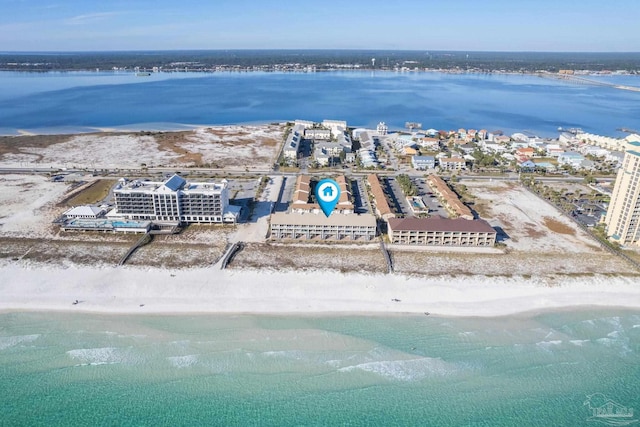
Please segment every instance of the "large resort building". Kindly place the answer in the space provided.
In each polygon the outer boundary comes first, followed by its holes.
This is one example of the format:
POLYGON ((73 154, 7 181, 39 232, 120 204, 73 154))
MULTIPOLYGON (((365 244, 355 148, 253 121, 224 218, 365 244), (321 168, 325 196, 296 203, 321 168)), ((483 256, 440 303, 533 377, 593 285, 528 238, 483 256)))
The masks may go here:
POLYGON ((607 233, 612 240, 622 245, 631 245, 640 246, 640 142, 631 141, 628 145, 621 167, 618 172, 610 203, 605 220, 607 233))
POLYGON ((126 219, 181 223, 212 223, 235 222, 237 217, 237 210, 230 208, 227 181, 215 182, 188 182, 177 174, 162 182, 158 182, 134 180, 129 181, 123 178, 113 192, 115 198, 116 214, 126 219))

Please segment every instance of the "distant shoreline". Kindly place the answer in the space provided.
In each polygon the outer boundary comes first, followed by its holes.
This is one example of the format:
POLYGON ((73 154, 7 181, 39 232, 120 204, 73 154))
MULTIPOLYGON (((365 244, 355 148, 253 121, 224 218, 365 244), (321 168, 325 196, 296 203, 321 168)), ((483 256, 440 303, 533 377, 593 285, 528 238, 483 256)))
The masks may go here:
MULTIPOLYGON (((453 74, 458 75, 464 74, 493 75, 520 75, 539 76, 542 71, 529 71, 507 70, 461 69, 453 68, 449 69, 411 68, 398 69, 384 68, 354 67, 350 68, 334 68, 307 70, 301 69, 276 69, 272 70, 232 68, 218 69, 165 69, 154 71, 139 71, 129 68, 115 70, 90 68, 82 69, 48 69, 44 70, 0 68, 0 73, 16 73, 37 74, 58 73, 62 74, 71 73, 106 73, 135 75, 139 73, 162 74, 181 74, 185 73, 202 74, 216 74, 220 73, 237 74, 257 73, 270 74, 303 74, 345 72, 374 72, 398 74, 427 73, 453 74)), ((591 70, 583 74, 578 70, 575 76, 599 77, 624 76, 634 78, 640 78, 640 73, 634 73, 626 71, 622 73, 602 72, 591 70)), ((547 72, 551 75, 558 75, 553 72, 547 72)))
POLYGON ((540 70, 551 71, 566 69, 601 71, 606 70, 636 72, 640 67, 640 52, 566 52, 516 51, 449 50, 411 49, 370 49, 214 49, 210 50, 192 49, 182 50, 92 51, 0 52, 0 67, 11 70, 22 69, 33 69, 39 71, 51 69, 99 69, 126 68, 142 72, 149 71, 154 67, 179 70, 190 69, 200 70, 213 69, 299 70, 308 67, 319 69, 347 68, 374 69, 392 69, 400 67, 431 69, 526 71, 533 72, 540 70))
POLYGON ((73 127, 33 129, 15 129, 15 133, 0 133, 0 137, 46 136, 49 135, 67 135, 71 136, 75 135, 98 134, 121 133, 128 134, 146 132, 178 132, 189 131, 198 129, 224 127, 241 126, 265 126, 276 123, 279 125, 283 125, 288 121, 284 120, 275 120, 273 121, 253 121, 222 124, 194 124, 172 123, 146 123, 106 127, 73 127))

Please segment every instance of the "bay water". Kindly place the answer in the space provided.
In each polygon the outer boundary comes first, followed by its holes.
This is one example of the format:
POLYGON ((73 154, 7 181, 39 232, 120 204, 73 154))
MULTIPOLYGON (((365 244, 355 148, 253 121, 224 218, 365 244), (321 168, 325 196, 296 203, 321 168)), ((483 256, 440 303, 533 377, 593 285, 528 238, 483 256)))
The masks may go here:
MULTIPOLYGON (((356 71, 304 73, 228 72, 204 73, 155 73, 141 78, 131 72, 50 72, 46 73, 0 72, 0 134, 17 134, 20 130, 41 133, 69 133, 93 131, 97 129, 160 130, 185 129, 192 125, 259 123, 300 119, 319 121, 326 119, 346 120, 350 126, 374 127, 382 120, 393 129, 403 129, 406 122, 419 122, 424 128, 447 129, 470 128, 511 133, 527 130, 544 137, 556 137, 558 128, 578 127, 590 132, 612 136, 623 136, 619 128, 637 128, 640 114, 640 93, 618 89, 566 83, 533 75, 507 74, 457 74, 430 72, 408 72, 356 71)), ((605 82, 640 87, 640 77, 634 76, 588 77, 605 82)))
POLYGON ((640 311, 601 309, 563 311, 492 318, 451 318, 421 315, 375 316, 142 315, 111 315, 60 313, 2 313, 0 319, 0 425, 19 426, 150 425, 154 426, 201 425, 240 426, 262 425, 507 426, 575 426, 592 424, 589 396, 605 397, 627 408, 640 408, 640 311))

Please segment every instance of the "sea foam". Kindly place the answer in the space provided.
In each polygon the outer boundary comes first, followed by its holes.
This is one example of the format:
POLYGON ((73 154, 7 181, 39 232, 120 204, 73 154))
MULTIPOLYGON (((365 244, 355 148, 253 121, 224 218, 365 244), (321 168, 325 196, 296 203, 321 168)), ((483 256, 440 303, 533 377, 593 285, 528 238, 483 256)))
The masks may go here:
POLYGON ((29 343, 34 341, 41 336, 38 334, 31 335, 24 335, 16 336, 0 337, 0 351, 17 345, 23 343, 29 343))
POLYGON ((125 359, 125 356, 121 350, 113 347, 105 347, 103 348, 75 349, 66 352, 73 360, 80 362, 77 366, 95 365, 114 364, 122 363, 125 359))
POLYGON ((415 359, 379 361, 363 363, 356 365, 344 367, 338 370, 340 372, 351 372, 355 370, 359 370, 376 374, 383 377, 394 380, 407 381, 417 381, 428 377, 449 375, 456 371, 454 366, 440 359, 424 357, 415 359))
POLYGON ((186 356, 181 356, 167 357, 167 359, 171 364, 173 366, 177 368, 187 368, 193 366, 198 363, 198 355, 184 355, 186 356))

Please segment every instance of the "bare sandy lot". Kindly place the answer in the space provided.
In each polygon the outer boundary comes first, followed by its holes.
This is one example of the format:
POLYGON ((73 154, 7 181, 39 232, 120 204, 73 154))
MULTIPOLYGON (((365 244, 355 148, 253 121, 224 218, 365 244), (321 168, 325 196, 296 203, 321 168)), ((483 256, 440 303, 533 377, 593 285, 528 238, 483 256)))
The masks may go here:
POLYGON ((69 184, 49 181, 46 177, 26 175, 0 175, 0 218, 0 236, 35 238, 49 238, 53 236, 54 232, 51 222, 66 209, 56 205, 70 189, 69 184))
POLYGON ((294 270, 307 271, 323 270, 346 272, 383 273, 387 270, 384 258, 377 244, 371 245, 327 245, 272 243, 250 243, 234 257, 228 268, 240 268, 265 269, 277 271, 290 271, 294 270))
POLYGON ((565 254, 557 253, 548 254, 531 252, 517 252, 502 254, 490 254, 427 252, 415 252, 395 251, 392 248, 391 253, 394 269, 398 273, 425 275, 478 275, 510 277, 514 276, 535 277, 565 275, 575 276, 582 275, 603 274, 614 275, 618 274, 639 275, 640 273, 629 264, 616 256, 606 253, 586 257, 582 254, 569 253, 565 254))
POLYGON ((523 252, 558 253, 602 253, 601 249, 596 241, 583 231, 572 221, 551 205, 541 200, 516 183, 508 182, 464 181, 470 192, 477 197, 477 204, 481 206, 483 211, 488 213, 482 216, 493 226, 501 227, 507 233, 507 238, 504 242, 511 250, 523 252))
POLYGON ((198 166, 218 168, 254 168, 263 169, 272 165, 283 136, 283 128, 279 125, 249 125, 245 126, 225 126, 202 128, 191 131, 169 132, 106 133, 75 135, 43 135, 8 137, 0 137, 0 167, 34 167, 107 169, 122 168, 140 168, 143 164, 149 167, 157 166, 172 167, 198 166))
POLYGON ((197 267, 210 267, 217 263, 224 254, 228 240, 228 234, 234 229, 230 226, 191 225, 179 235, 158 235, 154 237, 152 242, 138 249, 127 261, 127 265, 158 267, 177 269, 197 267))
POLYGON ((16 239, 0 237, 0 265, 5 264, 29 267, 41 266, 72 267, 81 266, 102 267, 115 266, 121 258, 128 250, 133 243, 111 241, 99 242, 88 240, 81 240, 86 236, 78 236, 76 240, 59 240, 37 239, 16 239))
POLYGON ((271 167, 277 154, 277 149, 282 141, 283 135, 283 130, 281 126, 268 125, 252 126, 231 126, 199 129, 186 136, 185 140, 177 144, 179 148, 198 156, 201 164, 209 164, 213 167, 238 167, 264 169, 271 167))

